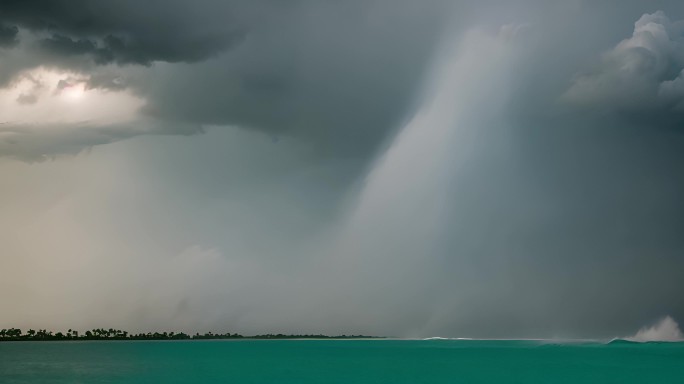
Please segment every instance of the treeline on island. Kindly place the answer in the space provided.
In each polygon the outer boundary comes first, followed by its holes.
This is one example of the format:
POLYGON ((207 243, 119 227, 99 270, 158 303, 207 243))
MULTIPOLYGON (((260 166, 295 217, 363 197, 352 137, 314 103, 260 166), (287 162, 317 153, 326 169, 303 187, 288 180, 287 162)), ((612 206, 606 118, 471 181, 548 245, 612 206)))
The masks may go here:
POLYGON ((24 333, 20 328, 0 329, 0 341, 51 341, 74 340, 202 340, 225 339, 344 339, 377 338, 372 336, 352 335, 329 336, 325 335, 302 335, 268 334, 248 336, 244 336, 236 333, 231 333, 217 334, 210 332, 202 334, 196 333, 193 336, 182 332, 158 332, 138 333, 136 334, 125 331, 113 329, 95 329, 86 331, 82 333, 78 331, 70 329, 65 332, 55 332, 44 330, 37 330, 30 329, 24 333))

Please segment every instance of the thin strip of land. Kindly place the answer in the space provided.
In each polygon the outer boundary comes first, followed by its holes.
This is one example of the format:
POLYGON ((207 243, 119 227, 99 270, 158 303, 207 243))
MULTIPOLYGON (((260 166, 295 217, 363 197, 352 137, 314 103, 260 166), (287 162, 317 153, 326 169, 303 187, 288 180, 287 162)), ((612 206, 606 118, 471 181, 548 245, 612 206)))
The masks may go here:
POLYGON ((183 340, 210 340, 233 339, 372 339, 384 337, 357 335, 341 335, 333 336, 318 334, 265 334, 246 336, 236 333, 215 333, 209 332, 202 334, 196 333, 192 335, 181 332, 157 332, 135 333, 114 329, 94 329, 83 332, 70 329, 65 332, 54 332, 43 329, 39 330, 30 329, 25 332, 18 328, 0 329, 0 342, 7 341, 66 341, 89 340, 183 340))

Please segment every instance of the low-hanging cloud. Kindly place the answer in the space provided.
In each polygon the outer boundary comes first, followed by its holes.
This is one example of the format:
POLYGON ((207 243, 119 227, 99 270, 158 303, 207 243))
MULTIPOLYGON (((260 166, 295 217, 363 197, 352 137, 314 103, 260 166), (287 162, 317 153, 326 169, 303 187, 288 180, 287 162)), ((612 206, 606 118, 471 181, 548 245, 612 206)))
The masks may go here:
POLYGON ((209 1, 192 2, 178 1, 154 1, 143 3, 127 0, 118 2, 114 5, 106 1, 46 1, 4 1, 0 6, 3 21, 9 25, 9 31, 16 35, 18 26, 38 34, 48 34, 40 40, 42 47, 53 55, 82 56, 99 64, 111 63, 149 65, 155 61, 180 62, 194 62, 203 60, 231 46, 243 33, 234 8, 238 8, 244 1, 236 1, 220 3, 209 1))
POLYGON ((197 127, 203 125, 229 125, 258 130, 274 136, 291 135, 311 141, 323 153, 346 156, 369 156, 406 115, 436 41, 447 21, 448 0, 431 0, 419 6, 409 1, 385 1, 332 3, 303 1, 282 4, 269 1, 191 2, 181 0, 169 2, 121 2, 114 6, 104 0, 59 6, 52 3, 36 10, 23 2, 8 2, 0 5, 4 21, 20 28, 20 45, 0 56, 6 64, 0 68, 0 85, 12 86, 17 78, 38 67, 48 67, 86 79, 87 88, 116 92, 129 90, 146 101, 141 113, 160 122, 182 123, 197 127), (165 17, 159 17, 159 7, 164 7, 165 17))
POLYGON ((0 48, 6 48, 14 46, 18 43, 17 34, 18 36, 18 28, 15 26, 10 26, 0 23, 0 48))

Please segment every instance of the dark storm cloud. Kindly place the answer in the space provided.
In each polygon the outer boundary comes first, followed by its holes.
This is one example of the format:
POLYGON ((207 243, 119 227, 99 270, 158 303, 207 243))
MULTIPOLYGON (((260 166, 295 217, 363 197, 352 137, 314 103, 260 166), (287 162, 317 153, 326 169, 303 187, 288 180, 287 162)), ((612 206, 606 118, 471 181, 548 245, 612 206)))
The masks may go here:
POLYGON ((353 2, 307 2, 293 3, 275 13, 264 13, 261 24, 254 27, 240 46, 220 58, 190 66, 167 66, 139 82, 136 87, 149 101, 145 111, 153 116, 207 124, 230 124, 263 131, 275 135, 291 135, 314 142, 319 152, 346 156, 367 155, 410 114, 409 110, 446 21, 443 13, 448 7, 438 0, 424 3, 372 1, 363 3, 353 2))
POLYGON ((91 75, 87 80, 87 89, 121 90, 127 89, 127 81, 121 76, 115 73, 111 72, 103 71, 105 72, 97 72, 91 75))
POLYGON ((434 48, 451 16, 451 4, 443 0, 433 0, 421 3, 385 0, 340 2, 298 1, 283 3, 265 1, 133 2, 82 1, 77 3, 4 1, 0 6, 2 18, 29 31, 36 44, 26 44, 25 49, 32 53, 8 62, 0 75, 7 85, 24 68, 46 65, 83 73, 90 88, 120 90, 129 87, 148 101, 144 113, 162 120, 188 122, 194 124, 236 125, 277 135, 287 134, 310 140, 323 153, 367 156, 406 118, 434 48), (158 67, 140 71, 130 64, 147 65, 158 61, 158 67), (124 67, 101 73, 103 64, 117 64, 124 67))
POLYGON ((160 43, 144 43, 112 35, 108 35, 99 40, 89 39, 75 39, 59 34, 53 34, 52 36, 41 41, 42 47, 49 53, 60 56, 82 55, 90 58, 98 65, 113 63, 121 65, 130 64, 149 65, 155 61, 178 62, 188 62, 201 61, 220 50, 223 45, 218 39, 202 38, 196 41, 186 43, 174 41, 163 43, 169 45, 165 47, 160 43))
POLYGON ((0 48, 5 48, 15 46, 18 42, 17 36, 18 34, 18 28, 15 26, 10 26, 0 23, 0 48))
POLYGON ((54 1, 31 0, 27 1, 3 1, 0 5, 0 18, 7 23, 12 23, 35 33, 47 34, 42 43, 45 48, 57 55, 84 55, 99 64, 111 63, 148 65, 154 61, 183 62, 201 61, 212 56, 234 44, 243 33, 240 21, 231 9, 242 1, 225 2, 205 1, 194 2, 180 1, 149 1, 144 3, 126 0, 114 3, 100 0, 54 1))

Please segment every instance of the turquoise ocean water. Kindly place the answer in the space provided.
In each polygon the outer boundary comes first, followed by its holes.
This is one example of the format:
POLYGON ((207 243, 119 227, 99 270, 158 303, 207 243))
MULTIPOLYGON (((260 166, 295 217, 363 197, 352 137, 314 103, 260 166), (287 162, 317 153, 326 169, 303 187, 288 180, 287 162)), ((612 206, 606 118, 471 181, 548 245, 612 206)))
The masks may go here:
POLYGON ((530 341, 384 340, 244 340, 240 341, 151 341, 63 342, 0 342, 0 383, 258 383, 610 383, 684 383, 684 343, 616 343, 552 344, 530 341))

